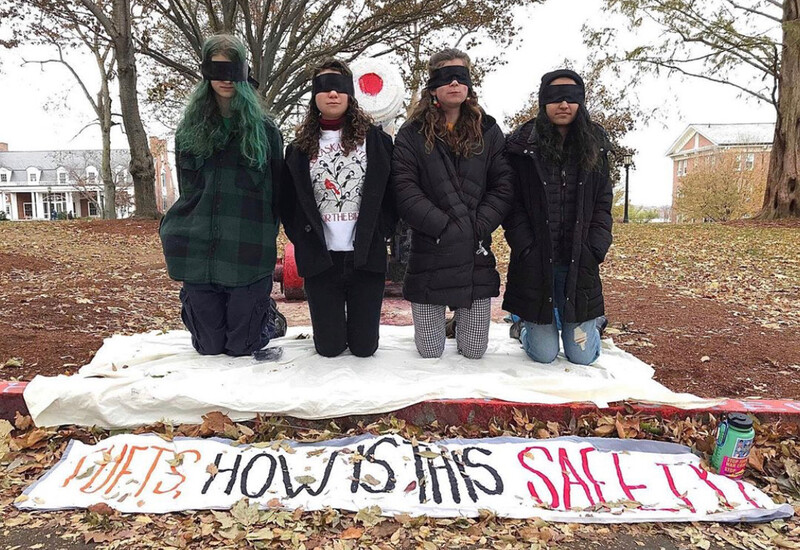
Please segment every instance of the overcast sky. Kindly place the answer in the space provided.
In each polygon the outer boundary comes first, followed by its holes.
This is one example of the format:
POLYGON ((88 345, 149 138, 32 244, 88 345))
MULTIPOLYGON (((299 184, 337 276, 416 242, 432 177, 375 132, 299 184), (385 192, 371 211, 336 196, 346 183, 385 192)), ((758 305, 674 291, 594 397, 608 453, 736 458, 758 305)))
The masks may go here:
MULTIPOLYGON (((645 83, 635 91, 646 108, 660 107, 658 119, 630 134, 624 142, 638 150, 635 160, 637 169, 631 172, 630 195, 632 204, 657 206, 670 203, 672 179, 671 162, 663 154, 689 123, 774 122, 775 116, 772 107, 739 96, 733 88, 697 80, 660 77, 645 83)), ((21 66, 23 54, 26 59, 43 59, 49 54, 44 50, 0 50, 0 142, 7 142, 11 151, 86 148, 100 148, 99 131, 96 127, 86 130, 78 138, 72 138, 92 117, 89 104, 65 69, 52 63, 43 70, 37 65, 21 66)), ((545 4, 519 13, 522 29, 518 49, 507 52, 507 64, 488 75, 479 93, 481 102, 489 114, 501 121, 521 108, 531 93, 536 90, 542 73, 553 69, 566 58, 575 60, 578 67, 586 56, 580 30, 585 20, 599 21, 598 0, 551 0, 545 4)), ((118 128, 111 138, 113 147, 127 148, 127 141, 118 128)), ((91 77, 97 69, 88 57, 83 64, 85 74, 91 77)), ((156 121, 145 121, 149 131, 156 134, 165 130, 156 121)))

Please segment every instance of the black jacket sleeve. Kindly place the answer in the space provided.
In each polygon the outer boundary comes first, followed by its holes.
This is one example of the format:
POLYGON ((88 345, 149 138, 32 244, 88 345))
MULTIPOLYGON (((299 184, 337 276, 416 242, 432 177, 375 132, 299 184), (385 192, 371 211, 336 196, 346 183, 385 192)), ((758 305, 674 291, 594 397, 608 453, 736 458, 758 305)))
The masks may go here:
MULTIPOLYGON (((279 198, 279 210, 280 218, 283 224, 285 232, 290 241, 295 241, 295 228, 293 225, 295 219, 295 209, 297 206, 297 198, 295 186, 290 173, 284 162, 281 174, 278 196, 279 198)), ((294 152, 294 147, 291 143, 286 149, 286 159, 290 158, 294 152)))
POLYGON ((514 186, 515 191, 513 203, 510 212, 503 222, 503 226, 506 240, 511 250, 511 254, 521 256, 527 249, 528 251, 536 244, 535 234, 532 227, 529 215, 525 209, 521 188, 521 181, 515 170, 512 181, 514 186))
POLYGON ((506 157, 504 137, 499 127, 495 124, 485 135, 485 145, 488 149, 488 156, 489 160, 486 179, 486 192, 476 211, 475 228, 476 237, 479 241, 489 236, 501 223, 510 211, 514 196, 513 173, 506 157))
POLYGON ((612 228, 613 220, 611 211, 613 200, 613 186, 609 176, 609 168, 607 159, 604 159, 603 166, 599 178, 593 213, 588 233, 588 246, 598 263, 602 263, 612 242, 612 228))
POLYGON ((270 122, 267 126, 267 130, 269 139, 270 155, 270 166, 272 186, 272 207, 273 217, 277 228, 280 224, 281 212, 280 200, 285 171, 284 148, 284 143, 279 128, 270 122))
POLYGON ((412 229, 426 234, 437 239, 442 233, 449 220, 449 216, 432 202, 420 187, 420 168, 411 141, 414 136, 414 130, 409 127, 404 127, 399 131, 395 141, 392 160, 391 183, 399 215, 407 222, 412 229))
MULTIPOLYGON (((379 229, 383 237, 388 238, 394 235, 399 218, 394 192, 390 181, 387 185, 384 193, 381 208, 381 226, 379 229)), ((387 152, 390 159, 392 158, 394 146, 392 138, 386 133, 381 130, 380 135, 382 145, 387 152)))

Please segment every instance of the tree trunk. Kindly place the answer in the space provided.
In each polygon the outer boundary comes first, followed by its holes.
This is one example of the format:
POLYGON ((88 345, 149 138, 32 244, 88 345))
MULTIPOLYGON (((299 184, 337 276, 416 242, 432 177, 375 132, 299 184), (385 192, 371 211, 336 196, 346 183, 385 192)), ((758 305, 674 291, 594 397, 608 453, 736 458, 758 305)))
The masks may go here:
POLYGON ((130 0, 114 0, 112 9, 115 28, 114 44, 116 53, 121 111, 130 149, 130 172, 133 180, 135 207, 135 218, 157 219, 160 215, 157 209, 155 195, 155 170, 146 132, 143 125, 139 109, 137 91, 137 74, 135 60, 135 52, 132 37, 130 0))
POLYGON ((102 215, 103 219, 116 219, 116 184, 111 165, 111 104, 110 95, 108 92, 108 81, 104 79, 102 85, 98 103, 99 109, 102 146, 101 176, 104 186, 104 191, 105 201, 102 215))
POLYGON ((759 219, 774 219, 792 217, 800 217, 800 187, 797 182, 800 175, 800 0, 783 0, 783 45, 781 55, 781 67, 778 85, 778 112, 773 145, 770 158, 769 173, 763 206, 759 215, 759 219))

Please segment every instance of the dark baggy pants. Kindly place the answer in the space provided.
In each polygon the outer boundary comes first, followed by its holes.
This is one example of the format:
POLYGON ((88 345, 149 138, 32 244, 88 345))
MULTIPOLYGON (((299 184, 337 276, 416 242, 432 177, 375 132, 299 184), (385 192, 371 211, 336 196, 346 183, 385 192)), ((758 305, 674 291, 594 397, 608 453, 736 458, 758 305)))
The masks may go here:
POLYGON ((385 274, 354 269, 353 252, 334 252, 330 253, 333 260, 333 266, 322 273, 305 279, 305 287, 312 323, 315 348, 319 354, 328 357, 338 356, 348 347, 353 355, 360 357, 370 357, 378 348, 380 317, 385 281, 385 274))
POLYGON ((184 283, 179 295, 182 303, 181 318, 192 335, 192 345, 200 354, 207 355, 225 354, 233 356, 249 355, 267 345, 269 341, 268 327, 272 284, 272 275, 246 286, 238 287, 228 287, 216 284, 196 284, 184 283))

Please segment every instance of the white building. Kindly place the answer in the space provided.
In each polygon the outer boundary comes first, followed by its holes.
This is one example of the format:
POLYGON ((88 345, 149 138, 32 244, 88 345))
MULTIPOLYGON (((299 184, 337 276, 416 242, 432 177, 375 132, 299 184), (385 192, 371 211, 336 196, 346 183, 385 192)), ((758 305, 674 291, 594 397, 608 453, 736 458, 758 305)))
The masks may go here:
MULTIPOLYGON (((53 219, 61 212, 64 216, 71 212, 74 217, 99 217, 105 204, 102 181, 100 177, 101 150, 21 151, 9 151, 7 143, 0 143, 0 208, 10 220, 39 219, 53 219)), ((132 179, 127 169, 130 159, 128 150, 111 150, 111 167, 117 190, 116 208, 118 217, 128 217, 134 209, 132 179)))

